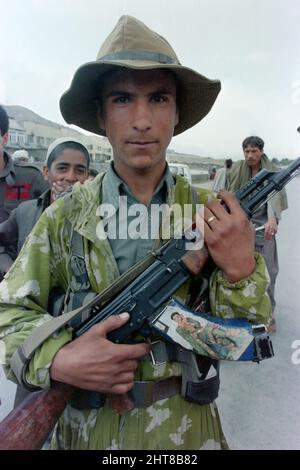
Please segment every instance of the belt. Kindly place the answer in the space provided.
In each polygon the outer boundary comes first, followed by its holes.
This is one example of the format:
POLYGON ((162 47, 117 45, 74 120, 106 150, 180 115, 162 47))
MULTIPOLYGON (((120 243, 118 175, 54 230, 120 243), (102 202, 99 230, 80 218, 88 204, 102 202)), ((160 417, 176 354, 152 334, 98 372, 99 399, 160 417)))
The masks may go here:
POLYGON ((155 381, 135 381, 133 389, 130 392, 130 396, 134 403, 135 407, 147 407, 155 402, 169 397, 181 393, 181 387, 182 377, 171 377, 166 379, 154 382, 155 381))
MULTIPOLYGON (((195 381, 194 373, 187 373, 184 377, 184 381, 182 386, 182 377, 172 377, 156 381, 135 381, 132 390, 128 393, 128 397, 135 408, 145 408, 160 400, 179 394, 185 398, 190 400, 190 396, 200 394, 197 389, 195 393, 188 393, 187 388, 193 386, 195 381)), ((150 361, 155 365, 163 364, 167 362, 178 362, 182 364, 183 370, 186 364, 189 364, 191 351, 186 350, 174 343, 165 343, 162 341, 154 341, 151 345, 151 351, 143 360, 150 361)), ((98 408, 103 406, 107 396, 98 392, 86 391, 81 391, 73 400, 71 404, 75 409, 98 408)), ((196 355, 197 369, 197 377, 196 383, 199 383, 202 388, 207 385, 206 378, 211 383, 211 378, 208 373, 213 369, 216 376, 217 381, 219 380, 218 371, 218 361, 202 356, 196 355)), ((119 401, 122 409, 122 400, 117 400, 118 395, 113 395, 115 404, 119 401)), ((200 402, 194 399, 190 401, 200 402)))

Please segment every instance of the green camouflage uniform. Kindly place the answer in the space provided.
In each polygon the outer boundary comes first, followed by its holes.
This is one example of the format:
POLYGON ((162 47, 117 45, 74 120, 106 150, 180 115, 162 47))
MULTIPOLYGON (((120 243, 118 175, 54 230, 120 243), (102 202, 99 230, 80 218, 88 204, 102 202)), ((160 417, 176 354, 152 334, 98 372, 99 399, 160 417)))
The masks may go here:
MULTIPOLYGON (((49 294, 55 286, 67 290, 68 283, 74 284, 69 267, 70 248, 69 237, 65 222, 66 217, 84 238, 85 263, 91 286, 95 292, 100 292, 120 275, 108 241, 96 237, 96 225, 101 222, 97 212, 101 190, 101 177, 82 186, 75 184, 71 198, 59 199, 44 212, 12 268, 0 286, 0 358, 6 366, 8 379, 17 381, 10 367, 10 359, 15 350, 36 327, 52 318, 46 311, 49 294)), ((107 404, 103 408, 80 410, 67 406, 56 427, 52 442, 52 448, 79 449, 173 449, 179 450, 192 449, 218 449, 227 447, 215 403, 203 406, 188 402, 180 394, 157 402, 146 408, 135 409, 122 416, 115 414, 107 404)), ((210 279, 210 300, 212 314, 224 318, 245 317, 252 321, 266 323, 271 312, 270 302, 266 292, 268 284, 268 275, 261 255, 256 255, 256 270, 251 276, 234 284, 227 282, 217 268, 210 279)), ((49 368, 56 353, 62 346, 71 340, 71 329, 64 328, 49 339, 36 351, 28 369, 27 380, 31 383, 45 388, 50 386, 49 368)), ((177 362, 153 366, 151 362, 145 359, 140 361, 135 380, 160 380, 168 377, 181 375, 181 366, 177 362)), ((169 192, 167 202, 185 204, 192 203, 191 192, 184 179, 177 177, 175 186, 169 192)), ((211 198, 211 193, 205 190, 199 190, 199 203, 207 204, 211 198)), ((188 283, 178 291, 177 299, 186 300, 189 287, 188 283)))

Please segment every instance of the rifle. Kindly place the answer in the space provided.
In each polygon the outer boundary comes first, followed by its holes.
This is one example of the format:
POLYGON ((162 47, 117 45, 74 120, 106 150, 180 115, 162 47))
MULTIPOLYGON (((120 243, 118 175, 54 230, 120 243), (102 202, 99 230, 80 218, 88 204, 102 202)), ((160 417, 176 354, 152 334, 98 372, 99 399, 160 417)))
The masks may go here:
MULTIPOLYGON (((130 312, 130 319, 124 326, 108 335, 109 339, 116 342, 125 342, 132 333, 139 332, 148 336, 151 325, 157 315, 164 307, 173 293, 193 275, 199 274, 207 262, 209 255, 205 245, 198 251, 187 251, 186 246, 186 237, 184 234, 181 239, 172 239, 165 243, 156 254, 156 259, 144 272, 140 274, 121 292, 109 303, 103 306, 98 301, 98 296, 79 309, 78 313, 85 312, 88 308, 90 317, 74 329, 74 337, 78 337, 83 334, 94 325, 111 315, 126 311, 130 312), (147 311, 143 310, 146 303, 147 311)), ((66 405, 72 394, 73 387, 60 383, 54 383, 50 389, 34 393, 8 415, 0 425, 0 449, 15 450, 19 449, 28 450, 40 449, 66 405)), ((300 156, 286 168, 277 172, 262 170, 243 187, 235 193, 245 213, 250 217, 256 209, 263 205, 300 172, 300 156)), ((273 355, 264 353, 265 342, 260 349, 257 343, 252 360, 259 360, 273 355)))

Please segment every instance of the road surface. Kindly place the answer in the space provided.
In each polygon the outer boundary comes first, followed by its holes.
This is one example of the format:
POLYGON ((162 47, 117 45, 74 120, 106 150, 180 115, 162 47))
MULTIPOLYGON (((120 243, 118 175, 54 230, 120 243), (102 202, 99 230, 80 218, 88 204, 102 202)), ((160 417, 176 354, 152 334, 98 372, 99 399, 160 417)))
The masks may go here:
POLYGON ((275 357, 259 364, 251 363, 235 363, 223 362, 221 369, 221 388, 218 403, 224 430, 230 449, 281 449, 285 450, 300 449, 300 403, 299 399, 300 381, 300 364, 292 364, 292 354, 296 352, 292 347, 293 342, 300 339, 300 242, 300 178, 295 178, 287 187, 289 202, 289 209, 283 213, 277 238, 279 255, 280 270, 276 286, 276 294, 277 304, 275 314, 277 325, 277 333, 272 335, 275 357))

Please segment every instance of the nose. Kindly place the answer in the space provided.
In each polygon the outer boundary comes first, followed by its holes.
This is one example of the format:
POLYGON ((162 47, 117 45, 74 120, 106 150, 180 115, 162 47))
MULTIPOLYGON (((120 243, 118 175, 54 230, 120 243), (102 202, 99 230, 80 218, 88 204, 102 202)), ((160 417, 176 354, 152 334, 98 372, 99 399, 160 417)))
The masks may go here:
POLYGON ((134 129, 140 132, 144 132, 150 130, 152 126, 152 115, 150 107, 150 103, 147 102, 143 100, 138 100, 135 104, 133 111, 133 119, 132 124, 134 129))
POLYGON ((68 171, 64 178, 68 183, 72 184, 78 181, 77 175, 74 168, 71 167, 68 171))

